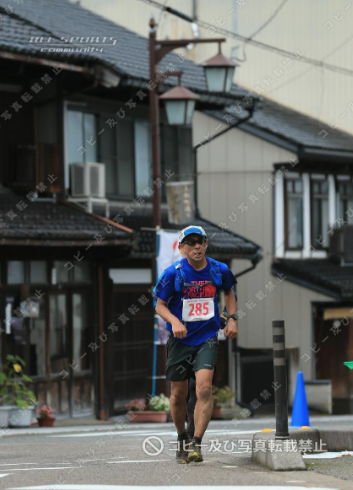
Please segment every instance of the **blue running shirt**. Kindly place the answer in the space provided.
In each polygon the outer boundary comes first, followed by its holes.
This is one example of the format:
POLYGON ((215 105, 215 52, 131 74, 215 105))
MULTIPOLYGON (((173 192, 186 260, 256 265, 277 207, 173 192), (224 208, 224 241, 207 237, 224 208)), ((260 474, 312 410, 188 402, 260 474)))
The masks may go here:
MULTIPOLYGON (((155 289, 157 297, 168 303, 167 306, 172 314, 182 321, 183 298, 196 298, 215 297, 214 301, 215 313, 214 317, 204 321, 184 322, 188 332, 184 339, 176 339, 181 343, 188 345, 195 346, 199 345, 216 335, 220 327, 220 318, 217 300, 217 288, 212 284, 208 284, 204 288, 184 287, 183 291, 178 292, 174 290, 174 283, 176 274, 176 270, 174 264, 165 270, 161 275, 158 281, 155 289)), ((204 284, 210 282, 210 264, 207 260, 207 266, 201 270, 195 270, 188 262, 186 258, 181 259, 182 269, 186 278, 186 282, 192 284, 204 284)), ((228 292, 237 282, 227 265, 221 262, 218 262, 219 269, 222 276, 222 290, 228 292)), ((166 325, 167 330, 173 335, 172 330, 172 326, 168 321, 166 325)))

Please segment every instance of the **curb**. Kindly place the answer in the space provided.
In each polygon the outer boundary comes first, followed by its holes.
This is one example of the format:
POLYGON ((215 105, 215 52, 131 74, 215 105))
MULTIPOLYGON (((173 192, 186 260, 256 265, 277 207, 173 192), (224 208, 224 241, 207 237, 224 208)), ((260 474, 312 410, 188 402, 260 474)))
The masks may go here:
POLYGON ((260 464, 274 471, 306 470, 306 466, 298 447, 300 441, 310 442, 310 446, 315 450, 319 452, 341 452, 353 450, 353 430, 341 429, 314 429, 307 428, 299 429, 289 430, 289 439, 295 442, 292 449, 285 448, 286 443, 282 440, 275 439, 275 431, 271 432, 258 432, 253 436, 252 451, 252 461, 260 464))

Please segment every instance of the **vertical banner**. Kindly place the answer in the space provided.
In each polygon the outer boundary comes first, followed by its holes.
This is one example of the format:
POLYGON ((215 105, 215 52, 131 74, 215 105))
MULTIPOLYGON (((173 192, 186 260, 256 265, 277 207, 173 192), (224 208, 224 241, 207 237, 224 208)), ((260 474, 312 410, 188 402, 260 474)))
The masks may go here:
POLYGON ((173 224, 180 225, 194 222, 195 214, 194 189, 194 181, 185 181, 183 182, 171 182, 166 184, 167 199, 168 205, 168 221, 173 224))
MULTIPOLYGON (((178 239, 179 233, 177 230, 175 233, 171 232, 167 232, 163 230, 159 230, 159 251, 157 261, 157 276, 159 277, 163 271, 174 263, 182 258, 178 248, 178 239)), ((166 344, 168 337, 168 333, 165 327, 165 322, 162 318, 158 317, 158 343, 162 344, 166 344)))

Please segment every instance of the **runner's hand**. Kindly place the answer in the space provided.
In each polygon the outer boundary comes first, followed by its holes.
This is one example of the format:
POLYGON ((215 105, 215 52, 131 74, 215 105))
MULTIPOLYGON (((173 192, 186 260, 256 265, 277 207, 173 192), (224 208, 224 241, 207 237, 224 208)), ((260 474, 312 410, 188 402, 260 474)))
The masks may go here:
POLYGON ((174 336, 174 337, 182 339, 186 337, 187 333, 187 330, 183 323, 182 323, 178 320, 176 320, 176 321, 172 323, 172 329, 174 336))
POLYGON ((223 331, 225 336, 231 339, 232 339, 236 338, 238 333, 237 322, 234 318, 230 318, 223 331))

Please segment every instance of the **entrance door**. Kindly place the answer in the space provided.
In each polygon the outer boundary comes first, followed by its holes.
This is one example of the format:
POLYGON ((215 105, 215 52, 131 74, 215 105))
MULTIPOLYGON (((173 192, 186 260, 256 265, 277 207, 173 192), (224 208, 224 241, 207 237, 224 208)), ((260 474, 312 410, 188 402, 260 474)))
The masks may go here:
MULTIPOLYGON (((350 370, 344 364, 345 361, 353 360, 353 319, 344 316, 344 312, 339 317, 339 307, 336 315, 331 315, 330 310, 320 311, 316 316, 314 325, 315 343, 315 357, 316 364, 315 369, 316 379, 330 379, 332 384, 333 414, 349 413, 353 413, 353 405, 351 397, 353 386, 350 370)), ((332 312, 337 310, 331 309, 332 312)))
POLYGON ((92 318, 88 291, 71 292, 49 293, 48 310, 48 336, 49 356, 48 360, 50 375, 53 382, 52 397, 56 398, 60 412, 69 412, 71 417, 93 413, 92 378, 89 349, 89 334, 92 318))
POLYGON ((69 364, 71 363, 70 348, 70 339, 69 312, 68 297, 67 293, 62 292, 58 293, 54 292, 49 292, 47 300, 47 316, 48 318, 46 335, 47 339, 47 356, 48 376, 51 383, 48 391, 49 397, 48 402, 56 406, 58 411, 62 413, 69 412, 72 416, 71 377, 71 370, 69 364))
POLYGON ((115 286, 113 292, 113 319, 119 326, 118 331, 113 334, 113 386, 114 410, 124 409, 124 404, 135 398, 145 398, 151 384, 152 368, 151 359, 153 340, 153 329, 154 313, 151 300, 144 307, 138 302, 138 298, 145 293, 149 286, 138 285, 138 287, 127 284, 123 286, 115 286), (123 314, 128 315, 129 319, 123 326, 118 319, 123 314), (133 305, 137 306, 140 310, 133 315, 128 310, 133 305))

